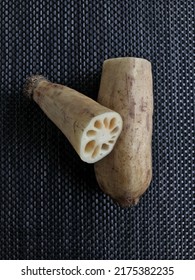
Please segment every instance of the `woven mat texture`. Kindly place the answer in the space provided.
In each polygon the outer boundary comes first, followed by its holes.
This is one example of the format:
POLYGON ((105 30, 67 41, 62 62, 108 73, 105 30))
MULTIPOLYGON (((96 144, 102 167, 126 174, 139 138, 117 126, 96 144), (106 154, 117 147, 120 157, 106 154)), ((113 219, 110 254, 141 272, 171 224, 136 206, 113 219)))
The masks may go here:
POLYGON ((194 91, 194 36, 195 32, 194 19, 194 1, 190 0, 135 0, 113 1, 78 0, 42 1, 2 0, 0 6, 0 147, 1 155, 0 174, 0 259, 195 259, 195 176, 194 91), (101 192, 95 178, 93 166, 82 162, 65 137, 44 114, 37 105, 23 96, 22 90, 26 77, 32 74, 42 74, 53 82, 65 84, 94 99, 97 99, 103 61, 110 57, 133 56, 146 58, 152 62, 154 87, 153 170, 153 181, 138 205, 132 208, 123 209, 114 204, 110 198, 101 192))

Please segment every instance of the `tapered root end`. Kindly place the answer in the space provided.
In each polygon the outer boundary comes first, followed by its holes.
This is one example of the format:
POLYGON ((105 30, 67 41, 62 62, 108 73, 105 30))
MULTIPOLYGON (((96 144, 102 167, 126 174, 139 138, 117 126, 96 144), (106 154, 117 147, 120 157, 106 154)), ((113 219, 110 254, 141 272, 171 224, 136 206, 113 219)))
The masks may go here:
POLYGON ((123 208, 126 208, 136 206, 138 203, 140 198, 138 197, 136 198, 123 198, 115 199, 111 198, 113 199, 114 203, 123 208))
POLYGON ((29 98, 31 99, 33 95, 33 91, 41 80, 47 80, 44 76, 38 75, 35 75, 28 77, 26 80, 23 90, 24 95, 25 95, 29 98))
POLYGON ((116 205, 121 207, 123 208, 127 208, 132 207, 137 205, 140 199, 141 195, 136 197, 132 197, 131 195, 126 195, 128 196, 124 195, 119 197, 118 195, 118 197, 114 196, 108 192, 106 190, 103 185, 103 184, 99 179, 97 176, 96 178, 98 182, 98 184, 101 190, 109 196, 116 205))

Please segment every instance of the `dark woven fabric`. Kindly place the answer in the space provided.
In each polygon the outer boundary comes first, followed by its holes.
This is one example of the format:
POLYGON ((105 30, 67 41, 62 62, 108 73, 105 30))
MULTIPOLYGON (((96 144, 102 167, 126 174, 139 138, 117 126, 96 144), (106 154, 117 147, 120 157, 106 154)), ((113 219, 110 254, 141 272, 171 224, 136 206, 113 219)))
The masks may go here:
POLYGON ((195 221, 195 170, 194 153, 195 149, 194 120, 194 53, 193 46, 195 30, 194 25, 194 1, 186 0, 144 0, 104 1, 86 0, 42 1, 2 0, 0 6, 0 132, 1 155, 0 180, 0 259, 194 259, 195 255, 194 229, 195 221), (42 74, 52 81, 65 84, 95 99, 97 97, 103 61, 109 57, 129 56, 144 57, 152 62, 154 82, 154 119, 153 142, 153 180, 150 187, 137 206, 127 209, 123 209, 115 205, 98 187, 92 166, 82 162, 64 136, 44 114, 37 105, 23 96, 22 90, 26 77, 32 74, 42 74))

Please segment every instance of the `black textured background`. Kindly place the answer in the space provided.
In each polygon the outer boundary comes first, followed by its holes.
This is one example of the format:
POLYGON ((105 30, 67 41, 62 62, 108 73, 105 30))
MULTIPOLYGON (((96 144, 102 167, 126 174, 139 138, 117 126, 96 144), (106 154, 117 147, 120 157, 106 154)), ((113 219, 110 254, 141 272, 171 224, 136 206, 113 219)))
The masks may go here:
POLYGON ((0 7, 0 126, 1 157, 0 178, 0 259, 194 259, 195 255, 194 229, 195 221, 195 186, 194 175, 195 171, 194 156, 195 147, 194 126, 194 51, 193 47, 195 30, 194 25, 194 1, 186 0, 147 0, 101 1, 90 0, 44 1, 0 0, 0 7), (44 75, 52 81, 65 84, 95 99, 97 98, 102 64, 105 59, 120 56, 130 56, 143 57, 151 61, 153 66, 154 88, 153 172, 153 180, 149 189, 136 207, 129 209, 121 209, 99 190, 94 174, 93 166, 81 162, 79 158, 63 135, 41 111, 36 104, 27 100, 22 94, 22 88, 27 76, 38 73, 44 75))

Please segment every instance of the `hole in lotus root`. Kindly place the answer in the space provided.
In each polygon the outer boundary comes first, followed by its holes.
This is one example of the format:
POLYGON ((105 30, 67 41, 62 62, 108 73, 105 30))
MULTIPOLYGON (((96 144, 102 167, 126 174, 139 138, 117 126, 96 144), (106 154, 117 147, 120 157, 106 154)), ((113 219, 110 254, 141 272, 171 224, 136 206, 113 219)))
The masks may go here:
POLYGON ((95 136, 96 135, 96 131, 94 130, 90 130, 87 132, 87 136, 95 136))
POLYGON ((103 150, 108 150, 109 149, 109 145, 107 144, 103 144, 102 147, 103 150))
POLYGON ((118 126, 114 128, 111 132, 111 134, 113 134, 119 131, 119 127, 118 126))
POLYGON ((94 158, 98 155, 100 148, 99 144, 98 147, 97 145, 93 152, 92 157, 93 158, 94 158))
POLYGON ((108 128, 109 123, 107 118, 105 118, 103 122, 104 122, 105 127, 108 128))
POLYGON ((94 126, 99 129, 103 126, 102 125, 101 121, 97 120, 96 122, 95 120, 94 126))
POLYGON ((116 123, 116 119, 114 118, 112 118, 109 125, 109 129, 113 129, 115 127, 116 123))
POLYGON ((86 144, 85 148, 85 152, 89 153, 92 152, 95 146, 96 142, 93 140, 91 141, 90 141, 86 144))

